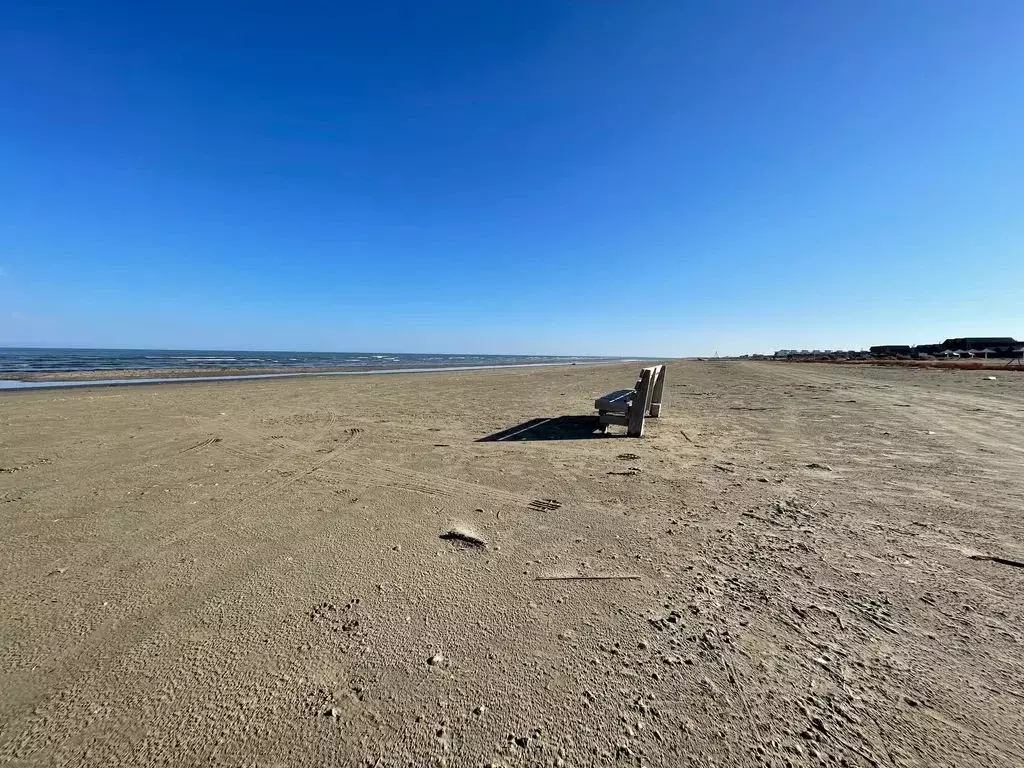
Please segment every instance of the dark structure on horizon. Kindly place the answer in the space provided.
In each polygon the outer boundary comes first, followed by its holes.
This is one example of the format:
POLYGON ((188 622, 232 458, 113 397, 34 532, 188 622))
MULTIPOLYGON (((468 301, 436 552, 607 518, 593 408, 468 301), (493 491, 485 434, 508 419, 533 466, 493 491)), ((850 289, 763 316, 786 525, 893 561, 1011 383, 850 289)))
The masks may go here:
POLYGON ((964 337, 948 339, 943 342, 943 351, 977 351, 992 350, 1002 352, 1012 353, 1023 344, 1010 337, 964 337))
POLYGON ((909 345, 877 345, 869 348, 870 353, 875 356, 888 356, 907 355, 911 354, 913 348, 909 345))
POLYGON ((779 350, 774 354, 774 358, 801 359, 859 359, 882 358, 929 358, 942 356, 951 357, 976 357, 981 356, 995 358, 1020 358, 1024 353, 1024 341, 1019 341, 1011 337, 960 337, 947 339, 941 343, 916 345, 896 344, 874 345, 868 351, 796 350, 779 350))
POLYGON ((947 339, 940 344, 926 344, 914 346, 906 345, 879 345, 870 347, 870 354, 875 357, 891 357, 906 356, 910 357, 931 356, 958 356, 962 355, 973 356, 983 355, 989 357, 1020 357, 1024 343, 1009 337, 960 337, 947 339))

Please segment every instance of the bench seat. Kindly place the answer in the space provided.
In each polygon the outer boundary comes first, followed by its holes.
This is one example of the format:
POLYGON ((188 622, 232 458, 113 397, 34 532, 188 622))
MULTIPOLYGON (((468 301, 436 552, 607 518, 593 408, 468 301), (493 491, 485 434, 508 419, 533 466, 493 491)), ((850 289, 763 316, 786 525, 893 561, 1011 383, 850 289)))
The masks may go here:
POLYGON ((595 400, 595 409, 602 411, 622 413, 627 412, 631 400, 636 394, 636 389, 625 389, 615 391, 602 396, 595 400))

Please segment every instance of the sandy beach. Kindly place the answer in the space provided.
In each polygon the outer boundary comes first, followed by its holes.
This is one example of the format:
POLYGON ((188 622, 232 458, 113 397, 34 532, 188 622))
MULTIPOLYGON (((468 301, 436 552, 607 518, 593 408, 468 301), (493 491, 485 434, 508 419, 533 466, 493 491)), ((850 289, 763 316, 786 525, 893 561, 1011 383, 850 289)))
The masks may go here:
POLYGON ((669 365, 666 409, 642 439, 590 437, 583 428, 595 396, 633 384, 638 364, 5 392, 0 400, 0 765, 763 766, 1019 766, 1024 764, 1024 526, 1024 376, 977 371, 732 362, 682 362, 669 365), (455 527, 476 534, 485 547, 439 538, 455 527), (540 425, 509 440, 489 439, 533 420, 540 425))

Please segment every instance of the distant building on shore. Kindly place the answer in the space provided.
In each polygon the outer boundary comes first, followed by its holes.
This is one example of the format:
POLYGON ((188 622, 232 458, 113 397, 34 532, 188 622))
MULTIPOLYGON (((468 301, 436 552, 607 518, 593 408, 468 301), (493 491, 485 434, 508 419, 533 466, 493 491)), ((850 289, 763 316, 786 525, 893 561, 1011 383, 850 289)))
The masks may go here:
POLYGON ((1024 353, 1024 341, 1019 341, 1011 337, 959 337, 947 339, 943 342, 917 345, 899 344, 885 344, 871 346, 868 351, 844 350, 834 350, 780 349, 770 356, 775 359, 798 360, 861 360, 875 358, 917 358, 930 359, 941 356, 950 357, 966 356, 970 357, 1021 358, 1024 353))
POLYGON ((1021 349, 1024 343, 1009 337, 959 337, 947 339, 941 343, 915 345, 878 345, 870 347, 870 354, 874 357, 931 357, 943 355, 1001 357, 1017 357, 1021 355, 1021 349))
POLYGON ((909 345, 891 344, 887 345, 876 345, 869 348, 870 353, 875 356, 888 356, 907 355, 911 354, 913 348, 909 345))
POLYGON ((942 345, 943 351, 960 352, 980 352, 988 350, 990 354, 1001 356, 1005 354, 1011 354, 1022 344, 1011 337, 964 337, 946 339, 942 345))
POLYGON ((859 359, 867 357, 869 353, 865 351, 851 350, 806 350, 782 349, 775 352, 771 357, 776 359, 835 360, 859 359))

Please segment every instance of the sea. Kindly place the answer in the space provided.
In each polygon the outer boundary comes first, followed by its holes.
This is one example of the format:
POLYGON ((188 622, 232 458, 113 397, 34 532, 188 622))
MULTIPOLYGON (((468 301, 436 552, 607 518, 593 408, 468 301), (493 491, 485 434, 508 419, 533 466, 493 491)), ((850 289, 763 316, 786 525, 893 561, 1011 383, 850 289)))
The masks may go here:
MULTIPOLYGON (((438 354, 209 350, 97 349, 46 348, 0 348, 0 388, 13 388, 68 385, 72 382, 24 382, 18 380, 20 375, 39 373, 110 371, 112 378, 74 383, 79 386, 109 383, 149 383, 161 381, 160 370, 179 369, 252 369, 252 375, 266 376, 259 369, 355 368, 369 371, 396 371, 488 368, 506 366, 550 365, 609 361, 617 358, 523 355, 438 354), (118 380, 115 372, 126 369, 153 371, 153 378, 118 380)), ((216 378, 245 378, 234 375, 216 378)))

